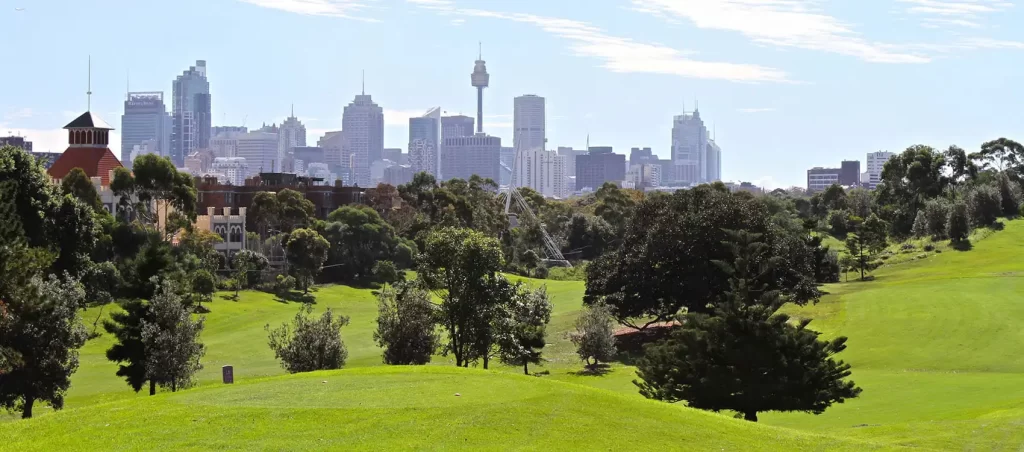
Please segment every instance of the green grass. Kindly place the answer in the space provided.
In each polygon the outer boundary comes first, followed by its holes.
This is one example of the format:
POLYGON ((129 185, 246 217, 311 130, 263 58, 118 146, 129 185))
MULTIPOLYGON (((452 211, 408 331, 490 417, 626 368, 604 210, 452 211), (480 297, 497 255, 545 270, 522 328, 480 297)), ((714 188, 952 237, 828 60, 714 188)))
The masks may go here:
POLYGON ((233 386, 212 386, 178 393, 91 406, 24 422, 9 423, 0 430, 0 442, 5 449, 22 451, 140 449, 255 449, 285 450, 528 449, 559 450, 592 448, 613 450, 874 450, 884 447, 872 442, 835 438, 745 422, 687 408, 534 377, 451 367, 380 367, 305 374, 261 380, 250 380, 233 386))
MULTIPOLYGON (((846 335, 849 347, 839 358, 853 364, 855 381, 865 390, 861 397, 833 407, 818 416, 800 413, 763 413, 759 425, 641 398, 632 382, 635 368, 616 363, 603 377, 584 374, 568 337, 580 308, 584 287, 582 281, 543 281, 514 277, 531 285, 545 284, 554 305, 545 364, 530 371, 548 371, 548 375, 525 377, 518 368, 496 366, 490 371, 454 368, 451 357, 435 357, 430 366, 415 368, 381 366, 380 351, 372 341, 376 310, 375 296, 369 290, 338 286, 321 287, 316 293, 318 310, 330 307, 352 319, 342 332, 350 353, 345 371, 285 376, 266 344, 265 324, 276 326, 294 317, 299 305, 279 302, 267 294, 246 291, 238 302, 215 298, 203 337, 208 349, 198 388, 154 397, 133 394, 103 355, 112 341, 105 334, 85 345, 64 412, 55 414, 45 406, 36 407, 37 420, 0 423, 0 449, 37 450, 124 448, 335 449, 480 448, 574 449, 863 450, 906 447, 927 450, 1022 450, 1024 446, 1024 252, 1024 221, 1011 221, 1002 232, 978 231, 971 251, 961 252, 936 244, 943 251, 918 260, 921 249, 897 254, 875 273, 876 281, 830 284, 821 304, 786 310, 795 316, 815 319, 811 325, 826 336, 846 335), (220 365, 235 365, 236 386, 220 385, 220 365)), ((82 317, 90 324, 99 311, 93 308, 82 317)))

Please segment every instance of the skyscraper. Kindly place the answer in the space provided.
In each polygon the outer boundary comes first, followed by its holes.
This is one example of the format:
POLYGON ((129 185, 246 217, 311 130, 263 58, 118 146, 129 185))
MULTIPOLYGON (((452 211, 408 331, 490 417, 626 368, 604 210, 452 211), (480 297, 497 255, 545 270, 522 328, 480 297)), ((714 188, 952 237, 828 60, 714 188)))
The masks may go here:
POLYGON ((444 180, 458 178, 467 180, 473 175, 493 179, 497 184, 500 180, 500 158, 501 138, 479 133, 472 136, 448 138, 444 139, 442 158, 441 162, 444 180))
POLYGON ((373 101, 370 95, 364 93, 356 96, 354 100, 344 108, 342 123, 343 134, 342 155, 342 165, 351 168, 352 182, 361 187, 368 187, 370 183, 370 163, 380 159, 383 151, 383 138, 384 132, 383 109, 373 101), (344 161, 347 156, 348 162, 344 161))
POLYGON ((514 123, 513 146, 517 151, 532 150, 536 149, 545 150, 546 144, 545 98, 529 94, 514 98, 514 123))
POLYGON ((169 155, 170 149, 171 119, 163 100, 163 92, 129 92, 124 103, 124 112, 121 119, 121 161, 126 167, 131 168, 131 153, 136 145, 141 145, 148 140, 154 140, 156 144, 155 152, 161 155, 169 155))
POLYGON ((423 116, 409 119, 409 161, 413 172, 427 172, 439 180, 441 177, 441 155, 440 150, 441 128, 441 119, 439 107, 435 107, 427 111, 423 116))
POLYGON ((566 163, 568 159, 565 155, 559 155, 554 151, 547 151, 537 148, 518 151, 511 183, 516 187, 528 187, 547 197, 566 198, 568 194, 566 182, 566 163))
POLYGON ((595 146, 589 148, 588 154, 578 155, 575 160, 576 166, 576 191, 587 189, 597 190, 606 182, 618 183, 625 180, 626 166, 626 156, 622 154, 614 154, 611 147, 595 146))
POLYGON ((486 70, 485 62, 482 58, 482 46, 478 60, 475 61, 474 70, 471 76, 471 85, 477 88, 477 133, 483 133, 483 90, 489 86, 489 75, 486 70))
POLYGON ((442 139, 449 138, 471 136, 474 134, 474 118, 461 115, 456 116, 445 116, 441 117, 441 133, 442 139))
POLYGON ((881 174, 887 161, 895 156, 893 152, 879 151, 877 152, 867 153, 866 163, 867 181, 868 188, 873 189, 877 187, 881 180, 881 174))
POLYGON ((282 164, 285 160, 287 155, 291 152, 293 148, 306 146, 306 128, 294 115, 294 107, 290 116, 281 124, 278 134, 279 141, 278 154, 278 167, 280 170, 282 164))
POLYGON ((190 154, 196 149, 208 147, 211 131, 211 102, 209 84, 206 75, 206 62, 202 60, 197 60, 196 65, 183 72, 172 84, 172 128, 170 140, 170 156, 175 165, 179 167, 183 166, 185 157, 190 154))
POLYGON ((708 141, 707 150, 706 178, 705 182, 713 182, 721 180, 721 147, 712 139, 708 141))
POLYGON ((691 114, 678 115, 674 117, 672 132, 671 157, 674 167, 673 174, 667 178, 672 182, 695 185, 707 181, 706 155, 708 144, 708 135, 706 127, 700 117, 699 110, 695 109, 691 114))
POLYGON ((278 134, 257 131, 241 135, 237 139, 236 157, 244 158, 247 165, 248 177, 263 172, 269 173, 274 172, 279 163, 277 162, 279 141, 278 134))

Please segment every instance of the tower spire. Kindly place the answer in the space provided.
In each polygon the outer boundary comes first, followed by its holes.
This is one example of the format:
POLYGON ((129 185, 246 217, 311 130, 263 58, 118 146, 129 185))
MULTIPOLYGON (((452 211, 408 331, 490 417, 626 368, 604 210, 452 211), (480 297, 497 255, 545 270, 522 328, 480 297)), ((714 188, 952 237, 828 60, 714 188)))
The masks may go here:
POLYGON ((478 60, 482 60, 482 42, 479 42, 478 40, 478 60))
POLYGON ((365 69, 363 69, 362 72, 362 85, 361 92, 362 90, 362 95, 365 95, 365 69))
POLYGON ((291 106, 291 112, 290 116, 294 118, 294 103, 292 103, 291 106))
POLYGON ((87 100, 87 111, 91 111, 91 94, 92 96, 91 87, 91 55, 89 55, 88 62, 88 77, 87 100))

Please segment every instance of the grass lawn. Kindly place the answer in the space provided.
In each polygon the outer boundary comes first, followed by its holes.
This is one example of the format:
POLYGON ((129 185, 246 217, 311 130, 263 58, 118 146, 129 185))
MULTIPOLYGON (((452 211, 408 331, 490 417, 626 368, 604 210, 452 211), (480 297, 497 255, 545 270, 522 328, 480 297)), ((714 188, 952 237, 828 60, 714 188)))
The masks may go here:
MULTIPOLYGON (((516 278, 534 286, 545 284, 554 305, 545 364, 530 371, 548 371, 544 376, 521 376, 521 369, 497 365, 492 371, 454 368, 451 357, 436 357, 430 366, 415 368, 381 366, 380 351, 372 341, 377 300, 369 290, 340 286, 321 287, 316 293, 318 310, 330 307, 352 319, 342 331, 350 356, 343 371, 286 376, 267 346, 264 325, 290 321, 299 305, 280 302, 267 294, 245 291, 238 302, 216 297, 202 337, 208 348, 198 388, 154 397, 133 394, 103 355, 112 342, 106 334, 86 344, 63 414, 38 405, 34 420, 0 423, 0 449, 29 450, 136 448, 260 448, 273 449, 498 448, 597 449, 856 450, 905 447, 928 450, 1021 450, 1024 445, 1024 353, 1024 221, 1013 221, 1001 232, 976 234, 972 251, 961 252, 936 244, 943 252, 916 259, 919 250, 900 254, 874 273, 875 281, 827 285, 828 295, 816 306, 785 308, 795 316, 815 319, 811 325, 826 336, 847 335, 849 349, 838 357, 853 364, 854 380, 865 390, 860 398, 830 408, 823 415, 762 413, 760 425, 643 399, 632 383, 634 368, 617 363, 603 376, 587 376, 567 337, 580 308, 584 287, 582 281, 544 281, 516 278), (220 385, 220 366, 235 365, 236 386, 220 385)), ((96 307, 82 316, 90 325, 100 310, 96 307)))

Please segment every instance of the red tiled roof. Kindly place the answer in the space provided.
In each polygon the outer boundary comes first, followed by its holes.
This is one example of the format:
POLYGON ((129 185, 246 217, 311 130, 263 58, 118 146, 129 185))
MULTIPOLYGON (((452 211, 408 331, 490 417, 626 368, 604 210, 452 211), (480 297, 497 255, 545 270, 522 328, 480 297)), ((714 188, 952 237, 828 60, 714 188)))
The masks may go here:
POLYGON ((119 161, 109 149, 103 148, 69 147, 53 164, 47 172, 54 179, 63 179, 73 168, 82 168, 88 177, 101 177, 101 185, 106 186, 110 184, 110 171, 118 167, 123 167, 119 161))

